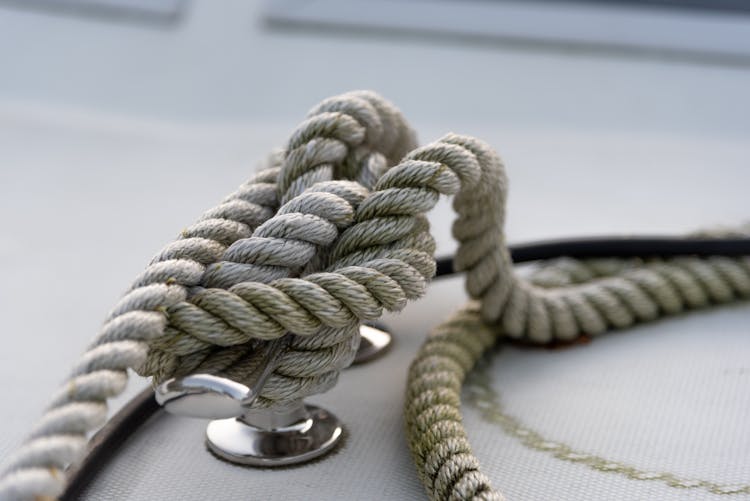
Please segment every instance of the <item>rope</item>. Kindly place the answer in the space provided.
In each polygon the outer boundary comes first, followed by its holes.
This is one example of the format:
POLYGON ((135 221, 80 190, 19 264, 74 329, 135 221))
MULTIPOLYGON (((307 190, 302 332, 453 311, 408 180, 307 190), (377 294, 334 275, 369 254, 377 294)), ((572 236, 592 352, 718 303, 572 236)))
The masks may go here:
POLYGON ((375 318, 382 309, 373 294, 389 307, 404 307, 393 295, 398 283, 380 277, 380 269, 402 281, 409 297, 417 294, 409 264, 405 272, 383 259, 364 270, 343 268, 338 274, 312 274, 308 280, 281 278, 301 274, 301 266, 314 259, 318 249, 328 247, 354 218, 354 208, 363 198, 368 184, 415 145, 414 135, 397 109, 372 92, 353 92, 320 103, 293 134, 284 153, 270 156, 267 167, 183 232, 179 239, 162 250, 109 314, 99 335, 74 369, 24 444, 7 462, 0 484, 0 499, 17 500, 59 496, 65 486, 64 469, 82 456, 88 432, 104 424, 107 412, 106 400, 123 392, 129 367, 157 381, 197 370, 213 373, 227 371, 237 376, 251 372, 264 342, 291 332, 307 337, 292 343, 293 351, 286 353, 262 393, 257 405, 292 400, 331 387, 339 369, 349 364, 357 342, 357 317, 375 318), (332 183, 331 178, 353 176, 359 183, 344 181, 332 183), (319 339, 309 340, 320 329, 319 339))
MULTIPOLYGON (((581 260, 562 258, 544 263, 534 269, 524 281, 514 274, 501 236, 493 235, 481 260, 473 255, 469 262, 489 261, 485 269, 492 278, 483 281, 483 276, 471 270, 467 274, 467 290, 476 299, 432 331, 410 366, 406 394, 405 414, 408 443, 421 480, 431 499, 504 499, 480 470, 479 461, 472 453, 462 421, 460 406, 461 387, 467 375, 486 351, 504 337, 519 339, 534 343, 545 343, 555 340, 570 341, 583 334, 596 335, 614 328, 625 328, 637 322, 649 321, 664 315, 750 297, 750 256, 734 258, 717 256, 703 258, 688 256, 665 259, 595 259, 581 260)), ((454 237, 461 239, 469 232, 459 218, 454 227, 454 237)), ((750 231, 744 229, 721 232, 730 235, 747 237, 750 231)), ((498 166, 493 162, 482 167, 494 170, 498 166)), ((465 265, 466 261, 456 258, 456 266, 465 265)))
POLYGON ((431 335, 410 369, 406 415, 410 446, 427 491, 434 499, 500 499, 478 467, 461 424, 459 393, 464 377, 484 351, 502 335, 538 343, 601 332, 676 311, 750 295, 750 267, 746 259, 714 258, 681 258, 643 263, 636 261, 560 261, 539 268, 525 281, 515 275, 503 235, 507 181, 503 164, 492 149, 477 139, 450 134, 430 145, 415 149, 415 136, 398 110, 375 93, 353 92, 322 101, 292 135, 284 151, 271 156, 263 170, 186 230, 152 260, 107 318, 100 333, 0 477, 0 500, 24 500, 58 496, 64 487, 64 469, 82 455, 87 433, 104 423, 108 399, 123 392, 129 367, 157 382, 195 372, 219 374, 244 383, 263 360, 268 343, 286 336, 288 341, 253 406, 282 405, 331 388, 357 351, 359 322, 376 319, 385 311, 401 311, 407 301, 421 297, 435 271, 434 244, 426 217, 441 195, 453 195, 457 218, 452 231, 460 243, 453 267, 466 272, 467 288, 474 301, 431 335))

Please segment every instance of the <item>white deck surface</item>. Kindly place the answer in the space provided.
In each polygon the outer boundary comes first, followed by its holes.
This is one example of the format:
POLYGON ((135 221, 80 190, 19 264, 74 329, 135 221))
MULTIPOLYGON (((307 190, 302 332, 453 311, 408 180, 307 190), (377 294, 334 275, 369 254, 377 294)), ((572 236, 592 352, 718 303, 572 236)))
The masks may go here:
MULTIPOLYGON (((505 159, 511 181, 508 232, 511 242, 558 236, 624 233, 678 233, 719 223, 729 225, 749 219, 750 68, 516 48, 442 44, 434 41, 357 38, 268 31, 259 26, 254 1, 192 2, 182 23, 168 29, 15 9, 0 4, 0 218, 0 341, 0 460, 16 447, 122 291, 162 245, 244 180, 267 150, 280 144, 313 104, 327 96, 355 88, 375 89, 398 104, 426 142, 450 131, 477 135, 494 145, 505 159)), ((750 483, 749 377, 750 308, 731 307, 638 329, 631 338, 620 334, 572 351, 533 354, 504 351, 491 371, 510 408, 547 433, 626 462, 723 483, 750 483), (667 410, 656 420, 636 411, 617 423, 623 435, 644 438, 642 425, 657 427, 648 436, 666 440, 628 448, 622 440, 593 441, 589 438, 617 433, 603 416, 612 404, 576 378, 576 368, 598 380, 608 374, 609 393, 637 401, 632 388, 642 389, 644 402, 661 402, 667 410), (592 413, 566 412, 556 386, 542 382, 530 389, 507 368, 521 363, 570 370, 566 380, 575 410, 592 406, 592 413), (693 395, 693 386, 678 383, 694 376, 703 385, 696 414, 683 421, 685 401, 664 399, 662 393, 693 395), (634 373, 617 365, 619 350, 631 357, 649 351, 634 373), (662 364, 672 351, 664 339, 675 339, 675 354, 687 362, 662 364), (683 353, 676 346, 683 330, 688 337, 683 353), (601 368, 608 359, 621 378, 601 368), (663 340, 651 346, 649 331, 663 340), (711 429, 700 425, 709 413, 711 429)), ((160 416, 132 441, 88 493, 90 499, 233 499, 242 493, 253 499, 419 498, 421 492, 404 444, 400 412, 406 366, 429 327, 462 301, 461 283, 455 280, 437 285, 424 300, 390 321, 399 343, 387 358, 344 374, 339 388, 318 398, 344 419, 352 435, 336 457, 302 468, 271 473, 227 466, 203 451, 200 422, 160 416)), ((522 448, 467 409, 467 426, 489 476, 514 499, 694 499, 707 497, 703 491, 684 491, 586 470, 522 448)), ((441 253, 451 252, 449 203, 431 214, 441 253)), ((144 385, 134 379, 130 393, 144 385)))

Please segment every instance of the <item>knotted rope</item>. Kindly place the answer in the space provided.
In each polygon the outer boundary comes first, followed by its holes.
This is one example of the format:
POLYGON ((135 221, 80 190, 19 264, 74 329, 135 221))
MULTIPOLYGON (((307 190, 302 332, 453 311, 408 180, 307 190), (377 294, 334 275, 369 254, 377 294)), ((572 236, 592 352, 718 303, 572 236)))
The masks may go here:
POLYGON ((271 156, 266 168, 182 233, 179 239, 161 251, 110 313, 100 333, 17 453, 9 460, 0 482, 0 499, 33 499, 39 496, 56 497, 64 487, 64 468, 79 457, 85 449, 86 433, 104 423, 107 410, 106 401, 123 391, 129 367, 157 381, 192 372, 226 373, 240 381, 259 363, 263 344, 290 332, 295 334, 255 405, 289 401, 326 389, 334 383, 338 371, 350 363, 358 343, 357 318, 377 318, 384 308, 402 308, 406 297, 416 297, 424 287, 424 278, 409 263, 374 258, 369 266, 338 266, 347 254, 339 253, 332 272, 312 273, 326 266, 328 249, 342 229, 354 222, 355 210, 381 172, 415 146, 415 136, 397 109, 371 92, 354 92, 321 102, 293 134, 284 153, 271 156), (305 272, 306 280, 289 278, 305 272), (350 178, 355 181, 330 181, 336 178, 350 178))
POLYGON ((461 425, 458 394, 465 374, 501 334, 537 342, 571 338, 582 333, 593 334, 680 309, 750 294, 749 270, 746 260, 694 260, 632 266, 622 262, 604 270, 592 262, 579 263, 593 278, 558 264, 538 272, 527 282, 516 277, 503 237, 504 207, 507 185, 504 167, 493 150, 478 140, 451 134, 431 145, 414 149, 414 135, 397 109, 373 93, 356 92, 323 101, 293 134, 284 152, 271 156, 268 166, 159 253, 107 318, 101 332, 0 479, 0 499, 33 499, 39 496, 57 497, 64 486, 64 468, 79 457, 86 445, 86 433, 104 423, 107 400, 123 391, 128 366, 157 381, 194 372, 221 374, 241 382, 259 365, 266 343, 289 335, 289 340, 254 406, 289 402, 330 388, 357 351, 359 321, 377 319, 384 310, 395 311, 422 295, 435 270, 434 245, 425 216, 441 195, 453 195, 458 218, 453 229, 459 244, 454 266, 466 272, 468 292, 477 300, 433 333, 413 364, 410 374, 406 414, 410 445, 423 482, 432 498, 500 498, 480 472, 461 425))

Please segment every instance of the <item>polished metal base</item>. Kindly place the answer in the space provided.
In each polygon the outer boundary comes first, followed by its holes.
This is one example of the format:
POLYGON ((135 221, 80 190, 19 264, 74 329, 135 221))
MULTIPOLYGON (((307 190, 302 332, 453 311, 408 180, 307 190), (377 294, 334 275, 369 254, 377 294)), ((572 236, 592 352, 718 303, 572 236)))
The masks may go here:
POLYGON ((390 333, 380 326, 366 325, 364 324, 360 326, 360 345, 354 360, 352 364, 360 364, 368 362, 384 354, 391 346, 393 339, 390 333))
POLYGON ((343 436, 343 428, 337 417, 325 410, 311 405, 301 403, 294 408, 277 411, 269 410, 251 411, 241 417, 210 421, 206 433, 206 441, 210 450, 221 458, 239 464, 268 467, 285 466, 305 462, 330 452, 343 436))

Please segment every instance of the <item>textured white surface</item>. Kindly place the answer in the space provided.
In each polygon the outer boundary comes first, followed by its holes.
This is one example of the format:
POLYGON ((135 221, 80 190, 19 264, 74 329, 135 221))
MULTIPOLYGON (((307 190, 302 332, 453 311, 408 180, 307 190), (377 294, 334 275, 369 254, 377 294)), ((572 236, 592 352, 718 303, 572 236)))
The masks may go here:
MULTIPOLYGON (((684 480, 705 480, 725 486, 750 486, 750 429, 746 426, 750 417, 750 365, 750 311, 746 304, 683 316, 607 335, 588 344, 556 351, 506 348, 493 357, 490 372, 493 388, 499 393, 504 412, 551 441, 565 444, 576 450, 648 472, 671 473, 684 480)), ((711 495, 704 490, 671 488, 660 481, 630 480, 620 473, 596 471, 584 465, 556 459, 551 453, 531 450, 493 424, 483 419, 475 408, 464 405, 465 424, 476 454, 497 486, 512 499, 617 500, 657 499, 748 499, 747 495, 711 495)))
MULTIPOLYGON (((263 31, 253 23, 254 2, 195 2, 184 24, 171 32, 0 8, 0 218, 0 317, 3 321, 0 379, 10 383, 0 386, 0 459, 17 445, 119 295, 161 246, 245 179, 256 160, 283 141, 307 109, 323 97, 353 88, 375 88, 401 107, 426 142, 449 130, 477 135, 496 146, 506 160, 511 181, 508 230, 511 241, 568 235, 646 232, 677 233, 718 223, 734 224, 749 217, 747 139, 750 135, 750 71, 645 60, 382 40, 304 37, 263 31)), ((337 390, 313 400, 330 406, 355 433, 335 458, 299 469, 270 473, 236 468, 216 461, 202 449, 202 422, 158 418, 129 442, 118 463, 109 466, 89 493, 89 499, 154 500, 156 489, 165 499, 302 498, 419 498, 421 494, 402 439, 401 402, 407 364, 428 328, 458 306, 463 295, 459 282, 437 284, 426 299, 389 321, 399 339, 389 357, 346 374, 337 390)), ((688 494, 596 473, 526 450, 475 419, 468 424, 479 454, 494 481, 514 499, 545 499, 553 489, 565 490, 568 499, 655 498, 688 494)), ((718 333, 728 337, 716 357, 728 370, 741 369, 734 361, 750 352, 736 337, 748 324, 747 309, 694 315, 594 342, 589 348, 560 352, 555 378, 574 378, 577 358, 592 352, 659 353, 659 341, 693 328, 692 347, 679 356, 707 357, 718 333)), ((506 367, 511 350, 497 358, 498 389, 523 419, 560 413, 559 427, 545 429, 583 447, 596 446, 561 403, 558 389, 540 385, 535 401, 509 400, 515 391, 506 367)), ((652 465, 686 470, 736 433, 708 436, 691 450, 652 465)), ((666 379, 647 388, 653 403, 665 388, 683 394, 677 379, 700 376, 678 371, 678 359, 662 369, 655 358, 638 366, 666 379)), ((441 253, 451 251, 449 203, 442 203, 432 217, 441 253)), ((668 438, 685 400, 662 402, 672 410, 656 423, 668 438)), ((635 413, 622 429, 640 436, 643 414, 635 413)), ((719 481, 716 456, 699 473, 719 481)), ((736 403, 741 386, 715 396, 736 403)), ((740 472, 749 470, 746 455, 731 462, 740 472)), ((605 405, 586 401, 586 392, 576 396, 576 406, 605 405)), ((722 388, 717 375, 702 388, 722 388)), ((618 453, 614 436, 603 452, 618 453)), ((595 360, 581 360, 589 370, 597 370, 595 360)), ((629 391, 609 376, 614 389, 629 391)), ((731 415, 711 416, 716 424, 731 415)), ((745 371, 733 379, 747 381, 745 371)))

